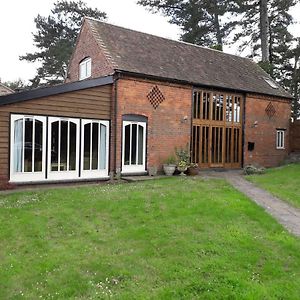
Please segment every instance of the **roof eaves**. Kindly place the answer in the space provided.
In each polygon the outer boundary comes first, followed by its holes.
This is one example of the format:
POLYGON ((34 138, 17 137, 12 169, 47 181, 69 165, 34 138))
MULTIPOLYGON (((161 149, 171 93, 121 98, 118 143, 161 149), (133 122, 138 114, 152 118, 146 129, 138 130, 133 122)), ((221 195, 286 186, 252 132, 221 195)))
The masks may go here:
POLYGON ((293 99, 293 97, 286 92, 287 95, 278 95, 270 93, 264 93, 258 92, 254 90, 238 89, 228 87, 213 85, 209 85, 197 82, 196 82, 174 78, 161 77, 161 76, 145 74, 136 72, 128 71, 129 70, 115 69, 116 73, 124 74, 130 76, 139 78, 143 77, 149 79, 161 81, 188 85, 196 87, 202 87, 212 89, 224 90, 228 91, 232 91, 240 93, 249 93, 265 95, 276 97, 289 99, 293 99))
POLYGON ((94 79, 90 79, 82 81, 78 81, 70 83, 67 83, 55 86, 43 88, 33 89, 35 90, 24 91, 7 95, 0 96, 0 106, 9 104, 16 103, 28 100, 31 100, 44 97, 51 96, 64 93, 100 86, 111 84, 114 82, 113 76, 108 76, 94 79))

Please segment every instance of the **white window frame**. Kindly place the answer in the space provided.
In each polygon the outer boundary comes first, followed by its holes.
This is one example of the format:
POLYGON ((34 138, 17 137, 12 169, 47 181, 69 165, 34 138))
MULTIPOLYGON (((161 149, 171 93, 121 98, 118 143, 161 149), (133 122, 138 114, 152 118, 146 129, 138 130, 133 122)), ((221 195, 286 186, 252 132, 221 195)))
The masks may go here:
MULTIPOLYGON (((123 121, 122 136, 122 172, 123 174, 130 173, 134 173, 145 172, 146 170, 146 142, 147 130, 147 126, 146 122, 127 121, 123 121), (132 125, 136 124, 138 129, 138 127, 139 125, 143 127, 144 131, 143 140, 143 163, 142 165, 134 164, 125 165, 125 128, 127 125, 131 125, 130 128, 130 136, 131 138, 132 134, 132 125)), ((130 149, 129 153, 130 161, 131 159, 131 141, 132 139, 130 138, 130 149)), ((138 146, 138 131, 137 129, 137 131, 137 137, 136 142, 138 146)), ((138 147, 137 148, 137 156, 136 160, 138 163, 138 147)))
MULTIPOLYGON (((46 152, 46 117, 42 116, 24 115, 12 114, 11 117, 10 141, 10 182, 23 182, 40 181, 45 179, 46 152), (23 140, 22 142, 24 146, 25 132, 25 126, 24 126, 26 118, 30 118, 42 122, 43 126, 42 152, 42 171, 34 171, 33 167, 31 172, 14 172, 14 163, 15 165, 14 156, 14 139, 15 121, 22 119, 23 121, 23 140)), ((23 163, 22 169, 24 169, 24 153, 25 149, 23 145, 23 156, 22 165, 23 163)), ((32 162, 34 167, 34 146, 32 150, 33 151, 32 162)), ((33 133, 33 143, 35 146, 35 136, 33 133)), ((35 122, 33 122, 33 130, 35 130, 35 122)))
MULTIPOLYGON (((108 177, 109 155, 109 137, 110 133, 109 126, 109 121, 97 120, 88 119, 84 119, 82 120, 81 133, 81 178, 99 178, 108 177), (100 151, 98 151, 98 169, 96 170, 84 170, 84 138, 85 140, 84 131, 84 126, 87 124, 93 124, 91 123, 95 123, 99 124, 99 129, 100 129, 100 125, 104 125, 106 128, 106 155, 105 159, 106 163, 106 167, 105 169, 101 169, 99 168, 100 160, 100 151)), ((90 149, 92 149, 92 140, 90 140, 91 146, 90 144, 90 149)), ((99 137, 98 142, 100 142, 100 130, 99 131, 99 137)), ((90 155, 92 156, 92 151, 90 151, 90 155)), ((92 130, 92 125, 91 127, 91 132, 92 130)), ((92 159, 91 162, 89 163, 92 163, 92 159)))
MULTIPOLYGON (((79 179, 79 143, 80 119, 71 118, 55 117, 49 117, 48 120, 48 166, 47 179, 52 180, 60 180, 79 179), (59 135, 60 137, 61 131, 61 123, 60 121, 67 121, 75 123, 77 128, 76 133, 76 165, 75 170, 53 171, 51 169, 51 141, 52 139, 51 124, 57 121, 59 121, 59 135)), ((69 138, 70 130, 68 130, 67 153, 67 165, 68 167, 69 157, 69 138)), ((58 165, 60 165, 60 148, 61 140, 59 137, 58 149, 58 165)))
POLYGON ((279 128, 276 132, 276 149, 285 149, 285 130, 279 130, 279 128))
POLYGON ((83 80, 87 78, 91 77, 91 73, 92 61, 90 57, 86 58, 80 62, 79 67, 79 80, 83 80))

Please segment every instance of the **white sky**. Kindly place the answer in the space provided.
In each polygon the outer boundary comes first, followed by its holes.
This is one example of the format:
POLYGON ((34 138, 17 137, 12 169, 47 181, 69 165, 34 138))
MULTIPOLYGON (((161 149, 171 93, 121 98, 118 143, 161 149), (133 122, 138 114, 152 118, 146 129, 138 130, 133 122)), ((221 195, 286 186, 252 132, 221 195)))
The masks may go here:
MULTIPOLYGON (((27 80, 34 77, 36 69, 36 64, 20 61, 18 57, 34 50, 32 34, 35 30, 34 18, 39 14, 44 16, 48 16, 55 0, 7 0, 1 3, 0 18, 0 77, 2 81, 11 81, 19 78, 27 80)), ((166 18, 160 15, 152 14, 142 7, 136 4, 137 0, 84 0, 90 7, 96 7, 101 11, 107 12, 108 22, 114 24, 149 33, 173 39, 178 39, 181 30, 176 26, 168 23, 166 18)), ((292 12, 296 20, 297 24, 293 25, 292 30, 295 35, 300 36, 300 3, 294 8, 292 12)), ((226 47, 225 51, 230 53, 237 54, 235 49, 226 47)))

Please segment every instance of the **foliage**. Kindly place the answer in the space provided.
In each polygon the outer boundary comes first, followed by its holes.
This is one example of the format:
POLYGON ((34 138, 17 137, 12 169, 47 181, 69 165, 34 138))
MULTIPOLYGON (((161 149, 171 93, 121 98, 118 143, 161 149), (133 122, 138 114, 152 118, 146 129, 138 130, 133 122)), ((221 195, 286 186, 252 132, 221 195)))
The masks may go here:
POLYGON ((184 168, 188 167, 188 165, 186 161, 183 160, 179 161, 180 162, 176 165, 180 168, 184 168))
POLYGON ((37 71, 37 75, 31 81, 33 87, 39 86, 45 84, 53 84, 60 83, 64 81, 69 60, 84 16, 88 16, 102 20, 106 18, 106 14, 96 9, 89 8, 83 1, 70 1, 59 0, 54 5, 54 7, 48 17, 44 17, 39 15, 34 19, 36 26, 37 32, 33 34, 33 40, 38 51, 21 56, 20 59, 32 62, 40 62, 41 64, 37 71))
POLYGON ((167 159, 165 160, 165 164, 170 165, 175 165, 176 163, 176 157, 173 155, 169 155, 167 159))
POLYGON ((140 183, 61 188, 16 193, 9 195, 1 195, 0 202, 0 299, 167 299, 268 299, 274 297, 281 299, 298 299, 300 292, 300 241, 291 235, 262 209, 222 180, 203 180, 199 178, 175 177, 140 183))
POLYGON ((19 79, 12 81, 3 82, 4 85, 15 91, 25 90, 29 88, 27 84, 20 78, 19 79))
POLYGON ((176 148, 175 147, 175 151, 177 158, 177 160, 180 162, 185 162, 187 165, 190 161, 190 153, 189 146, 187 143, 186 147, 176 148))
POLYGON ((251 176, 247 177, 248 180, 267 190, 276 196, 289 203, 299 208, 300 208, 300 164, 294 164, 278 168, 268 169, 264 175, 258 176, 251 176))
POLYGON ((234 11, 236 5, 234 0, 206 0, 202 1, 192 0, 187 1, 183 0, 139 0, 138 4, 148 8, 151 12, 161 12, 168 17, 170 23, 180 26, 183 32, 180 38, 184 41, 221 50, 222 50, 224 42, 237 23, 235 21, 225 16, 226 13, 234 11))

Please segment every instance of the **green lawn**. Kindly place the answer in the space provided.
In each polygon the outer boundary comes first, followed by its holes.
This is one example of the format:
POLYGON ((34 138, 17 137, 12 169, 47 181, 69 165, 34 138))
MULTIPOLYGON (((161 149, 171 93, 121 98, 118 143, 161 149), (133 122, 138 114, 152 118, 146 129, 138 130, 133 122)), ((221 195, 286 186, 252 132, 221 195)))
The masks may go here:
POLYGON ((252 182, 270 192, 283 200, 288 202, 296 207, 300 208, 300 164, 292 164, 285 166, 281 167, 272 169, 268 169, 264 175, 255 175, 247 176, 247 179, 252 182))
POLYGON ((0 197, 0 299, 128 299, 300 299, 300 240, 290 235, 275 221, 261 209, 222 180, 209 180, 176 177, 133 184, 92 186, 18 193, 0 197))

